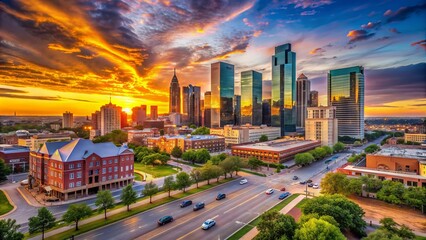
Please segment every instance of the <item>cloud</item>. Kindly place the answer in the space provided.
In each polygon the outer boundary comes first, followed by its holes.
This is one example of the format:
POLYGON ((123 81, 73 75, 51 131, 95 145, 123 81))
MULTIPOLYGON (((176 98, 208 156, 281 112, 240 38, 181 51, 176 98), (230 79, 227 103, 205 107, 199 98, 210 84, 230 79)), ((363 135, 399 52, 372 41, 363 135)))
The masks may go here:
POLYGON ((384 15, 384 16, 388 17, 386 21, 387 21, 387 23, 399 21, 402 21, 406 19, 411 15, 415 13, 417 13, 426 10, 426 4, 420 4, 422 5, 418 5, 403 7, 399 8, 396 12, 390 11, 392 10, 387 10, 384 15))
POLYGON ((390 32, 398 34, 400 33, 402 32, 400 32, 395 28, 390 28, 389 30, 390 32))
POLYGON ((2 94, 7 93, 27 93, 27 91, 20 90, 16 89, 4 88, 0 88, 0 93, 4 93, 2 94))
POLYGON ((316 10, 312 10, 308 11, 304 11, 300 13, 302 14, 299 15, 303 16, 307 16, 314 15, 316 14, 316 10))
POLYGON ((250 27, 251 27, 255 26, 247 19, 249 18, 244 18, 243 20, 244 24, 250 27))
POLYGON ((289 4, 296 5, 293 7, 298 8, 304 8, 302 9, 309 8, 316 8, 325 5, 333 4, 331 0, 289 0, 288 3, 289 4))
POLYGON ((366 24, 361 25, 361 28, 366 29, 378 29, 381 25, 381 21, 376 21, 378 22, 369 22, 366 24))
POLYGON ((417 106, 415 107, 420 106, 418 107, 426 106, 426 104, 413 104, 410 106, 417 106))
POLYGON ((351 30, 347 35, 347 36, 350 40, 349 39, 349 44, 351 44, 360 41, 366 40, 374 36, 376 34, 374 33, 369 33, 365 30, 351 30))
POLYGON ((326 53, 326 50, 322 48, 316 48, 312 50, 308 53, 312 55, 317 55, 322 56, 325 51, 326 53))
POLYGON ((424 49, 425 51, 426 49, 426 40, 422 40, 409 44, 412 46, 418 46, 424 49))
MULTIPOLYGON (((28 95, 18 94, 20 95, 9 93, 3 93, 3 91, 0 91, 0 98, 8 98, 27 99, 35 100, 50 101, 56 101, 69 100, 83 102, 96 102, 84 99, 69 98, 65 98, 58 96, 40 96, 28 95)), ((11 92, 15 92, 11 89, 8 89, 10 93, 11 92)), ((25 93, 27 92, 23 91, 21 91, 25 93)), ((16 90, 14 91, 18 91, 20 90, 16 90)))

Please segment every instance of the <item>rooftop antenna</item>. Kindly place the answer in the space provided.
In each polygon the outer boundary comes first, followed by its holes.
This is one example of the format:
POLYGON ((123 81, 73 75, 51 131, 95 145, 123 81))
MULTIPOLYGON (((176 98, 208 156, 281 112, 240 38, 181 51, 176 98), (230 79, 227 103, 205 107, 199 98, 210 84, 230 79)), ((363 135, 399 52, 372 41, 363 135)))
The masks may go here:
POLYGON ((112 103, 111 98, 111 92, 110 95, 110 105, 112 103))
POLYGON ((174 74, 176 77, 176 68, 174 68, 174 74))

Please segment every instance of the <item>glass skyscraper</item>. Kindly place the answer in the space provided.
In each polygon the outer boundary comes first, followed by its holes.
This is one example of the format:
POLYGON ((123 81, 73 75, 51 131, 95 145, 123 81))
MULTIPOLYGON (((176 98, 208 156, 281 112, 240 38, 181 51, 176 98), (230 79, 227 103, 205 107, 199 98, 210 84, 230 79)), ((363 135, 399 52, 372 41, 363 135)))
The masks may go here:
POLYGON ((246 124, 248 123, 255 126, 262 124, 262 74, 252 70, 241 72, 241 124, 246 124))
POLYGON ((229 124, 233 124, 234 120, 233 102, 234 94, 234 65, 222 62, 211 63, 211 127, 222 127, 229 124))
POLYGON ((201 88, 198 86, 192 86, 191 84, 188 86, 184 86, 182 90, 183 92, 183 113, 186 119, 187 123, 197 125, 195 126, 200 126, 201 124, 201 108, 200 104, 201 98, 201 88))
POLYGON ((296 83, 297 85, 296 107, 297 109, 297 120, 296 125, 299 127, 305 127, 305 120, 307 117, 307 109, 309 101, 310 95, 310 82, 306 76, 302 73, 297 79, 296 83))
POLYGON ((291 44, 286 44, 275 47, 275 55, 272 56, 272 89, 271 100, 272 104, 271 109, 271 125, 275 127, 280 127, 282 136, 296 131, 296 53, 291 51, 291 44))
POLYGON ((329 106, 336 106, 336 117, 338 120, 338 136, 347 136, 359 139, 364 139, 364 69, 360 66, 353 67, 331 70, 328 75, 328 102, 329 106))
POLYGON ((241 125, 241 95, 234 95, 234 125, 241 125))
POLYGON ((204 95, 204 126, 208 127, 209 129, 211 126, 211 93, 210 91, 206 91, 204 95))

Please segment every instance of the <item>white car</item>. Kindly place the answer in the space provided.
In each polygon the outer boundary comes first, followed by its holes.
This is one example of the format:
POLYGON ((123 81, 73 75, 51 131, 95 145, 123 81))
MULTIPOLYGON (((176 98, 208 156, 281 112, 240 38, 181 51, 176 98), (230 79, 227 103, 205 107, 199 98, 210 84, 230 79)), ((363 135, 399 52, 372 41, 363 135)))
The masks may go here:
POLYGON ((20 183, 22 186, 26 185, 30 184, 29 183, 28 179, 25 179, 20 182, 20 183))
POLYGON ((242 185, 248 183, 248 180, 247 179, 243 179, 240 181, 240 185, 242 185))
POLYGON ((316 182, 313 186, 314 189, 318 189, 319 188, 319 184, 317 183, 316 182))
POLYGON ((206 220, 201 226, 203 230, 207 230, 212 227, 216 224, 215 220, 211 219, 206 220))
POLYGON ((265 193, 268 195, 272 195, 270 194, 274 193, 274 189, 270 188, 272 189, 265 190, 267 191, 265 193))

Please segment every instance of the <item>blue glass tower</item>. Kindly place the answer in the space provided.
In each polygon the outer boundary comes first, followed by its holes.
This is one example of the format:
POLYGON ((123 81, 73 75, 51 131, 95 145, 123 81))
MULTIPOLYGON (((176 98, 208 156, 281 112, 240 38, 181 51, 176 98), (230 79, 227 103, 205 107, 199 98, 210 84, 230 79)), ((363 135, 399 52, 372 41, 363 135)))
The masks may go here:
POLYGON ((241 124, 246 124, 248 123, 255 126, 262 124, 262 74, 255 71, 250 70, 248 71, 241 72, 241 124))
POLYGON ((211 127, 222 127, 226 125, 234 123, 234 100, 233 102, 234 94, 234 65, 222 62, 211 63, 211 127))

